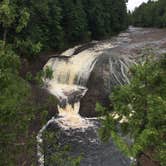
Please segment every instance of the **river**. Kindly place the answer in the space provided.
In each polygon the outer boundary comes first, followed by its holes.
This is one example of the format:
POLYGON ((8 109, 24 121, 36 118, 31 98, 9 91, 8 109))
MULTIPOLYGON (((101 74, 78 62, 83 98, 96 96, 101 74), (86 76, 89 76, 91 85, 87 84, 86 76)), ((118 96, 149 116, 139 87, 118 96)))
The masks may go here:
MULTIPOLYGON (((93 41, 86 47, 83 45, 79 45, 64 52, 57 57, 51 58, 47 63, 44 68, 49 67, 53 70, 53 79, 49 80, 46 80, 45 85, 46 89, 52 94, 56 96, 59 101, 58 109, 59 113, 59 116, 51 119, 40 131, 37 137, 39 143, 43 143, 42 136, 43 131, 48 128, 55 132, 60 131, 59 140, 62 144, 71 144, 71 155, 76 156, 82 153, 84 158, 81 161, 81 166, 129 166, 131 161, 126 157, 117 149, 112 140, 105 144, 100 141, 98 134, 98 129, 100 126, 100 122, 96 117, 90 118, 84 117, 80 115, 80 101, 84 98, 90 101, 91 99, 85 96, 90 92, 88 85, 91 74, 94 71, 104 80, 98 84, 103 84, 105 90, 99 92, 99 95, 103 93, 105 94, 110 93, 112 88, 117 85, 122 85, 129 82, 128 72, 129 74, 129 67, 143 57, 142 51, 146 51, 147 47, 157 54, 166 53, 165 45, 166 41, 165 37, 162 37, 162 33, 156 29, 147 29, 130 27, 128 30, 109 40, 101 41, 93 41)), ((47 165, 52 166, 49 156, 57 150, 52 145, 48 146, 43 154, 40 144, 38 146, 38 150, 39 162, 41 166, 45 164, 45 160, 47 160, 47 165)), ((96 90, 100 85, 92 83, 97 80, 90 81, 91 87, 91 93, 96 92, 96 90)), ((83 105, 86 105, 85 101, 83 105)), ((88 109, 88 103, 86 108, 88 109)))

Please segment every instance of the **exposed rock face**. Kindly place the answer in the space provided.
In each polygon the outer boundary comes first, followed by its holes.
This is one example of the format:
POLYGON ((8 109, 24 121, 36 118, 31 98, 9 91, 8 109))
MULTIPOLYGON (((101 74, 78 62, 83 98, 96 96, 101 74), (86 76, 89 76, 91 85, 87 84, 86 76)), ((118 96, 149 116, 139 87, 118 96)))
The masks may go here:
MULTIPOLYGON (((121 65, 124 67, 129 64, 138 59, 142 56, 142 51, 146 48, 151 48, 153 52, 157 55, 161 54, 166 53, 166 30, 145 28, 135 28, 131 27, 125 32, 116 37, 111 38, 109 41, 112 45, 117 46, 117 47, 109 50, 103 55, 99 58, 92 72, 87 85, 88 90, 86 94, 81 101, 81 105, 80 114, 87 117, 96 116, 95 108, 96 102, 99 102, 106 106, 110 105, 108 97, 111 93, 112 89, 117 83, 120 84, 119 81, 123 84, 125 79, 123 73, 121 69, 121 65), (115 76, 112 72, 117 73, 118 81, 115 76), (112 67, 116 71, 111 71, 112 67), (110 65, 115 65, 114 68, 110 65), (122 64, 127 63, 128 64, 122 64)), ((31 64, 26 61, 27 60, 22 60, 22 69, 20 74, 24 77, 29 70, 34 76, 50 58, 58 57, 58 55, 53 57, 50 53, 48 56, 42 56, 31 64)), ((82 46, 75 50, 74 55, 79 53, 89 48, 94 46, 97 42, 92 42, 92 44, 86 44, 82 46)), ((69 59, 69 57, 64 56, 63 58, 69 59)), ((54 110, 58 110, 55 107, 54 110)))
POLYGON ((127 68, 138 60, 142 58, 143 52, 148 49, 149 49, 157 56, 161 54, 166 53, 166 39, 166 30, 145 28, 138 28, 130 27, 129 30, 124 33, 122 33, 117 37, 112 38, 111 41, 113 45, 117 45, 117 47, 112 49, 108 50, 106 54, 100 58, 91 74, 90 78, 87 85, 88 90, 87 93, 81 101, 80 115, 88 117, 92 117, 97 115, 95 108, 96 102, 99 102, 108 107, 110 102, 108 98, 111 92, 113 87, 118 84, 124 84, 128 82, 127 78, 125 78, 127 73, 127 68))
MULTIPOLYGON (((126 32, 121 34, 117 37, 111 39, 108 42, 117 47, 116 48, 104 47, 100 57, 97 62, 92 72, 90 77, 86 77, 84 86, 88 88, 86 95, 82 97, 81 104, 81 108, 79 113, 83 116, 88 117, 92 117, 97 115, 95 110, 95 106, 97 101, 101 103, 106 106, 108 106, 110 102, 109 103, 108 97, 112 90, 114 86, 124 84, 129 82, 128 74, 129 68, 132 64, 142 57, 141 53, 144 48, 151 47, 155 48, 155 54, 166 53, 166 48, 162 46, 164 46, 166 42, 166 31, 162 30, 154 29, 131 28, 126 32), (143 40, 143 37, 146 37, 146 41, 143 40)), ((102 165, 107 166, 111 165, 118 166, 130 165, 130 161, 123 156, 114 145, 111 139, 108 144, 102 144, 98 137, 98 129, 100 126, 100 122, 95 118, 87 118, 79 117, 78 111, 80 107, 80 103, 75 103, 76 106, 72 108, 70 102, 78 98, 80 99, 79 91, 72 92, 73 88, 66 89, 65 86, 62 94, 68 96, 72 95, 75 98, 68 98, 68 103, 65 108, 60 108, 59 113, 60 117, 54 118, 50 121, 43 127, 39 133, 39 145, 41 145, 40 139, 44 130, 48 127, 55 132, 59 129, 61 132, 62 136, 59 137, 59 141, 63 146, 63 143, 69 143, 72 147, 71 154, 75 155, 80 154, 80 151, 83 152, 84 158, 81 162, 81 166, 92 165, 102 165), (48 124, 52 124, 52 126, 48 126, 48 124)), ((76 51, 72 49, 68 50, 64 53, 62 58, 64 59, 64 56, 69 55, 72 59, 73 53, 76 56, 84 51, 85 54, 81 56, 84 58, 87 54, 87 47, 81 46, 76 51)), ((55 147, 48 143, 46 148, 45 157, 49 159, 52 154, 58 150, 55 147)), ((81 63, 85 68, 81 74, 86 74, 90 71, 86 66, 86 65, 92 55, 89 51, 88 58, 81 63)), ((73 73, 73 70, 66 68, 66 64, 62 66, 61 64, 59 65, 64 69, 59 70, 62 75, 67 72, 73 73)), ((72 87, 75 85, 79 85, 80 81, 76 80, 80 77, 75 77, 76 79, 72 79, 72 82, 68 81, 67 83, 71 83, 72 87)), ((74 57, 77 58, 76 64, 82 59, 79 57, 74 57)), ((82 65, 78 64, 76 68, 74 69, 78 69, 82 65)), ((55 71, 57 71, 57 63, 55 63, 55 71)), ((55 90, 57 90, 58 86, 55 86, 55 90)), ((55 74, 55 78, 56 78, 58 74, 55 74)), ((92 52, 94 51, 92 46, 92 52)), ((73 64, 72 62, 70 67, 70 68, 73 64)), ((43 157, 42 153, 40 157, 43 157)), ((70 57, 68 59, 70 62, 70 57)))
POLYGON ((108 107, 110 103, 109 98, 109 94, 110 96, 111 92, 115 86, 124 84, 129 82, 128 76, 127 73, 129 68, 128 67, 130 62, 126 57, 126 60, 120 57, 114 57, 114 54, 111 54, 112 49, 109 49, 107 53, 100 58, 95 67, 92 73, 87 85, 88 89, 87 93, 83 99, 82 98, 81 105, 80 114, 87 117, 92 116, 92 117, 97 115, 96 111, 95 110, 96 102, 100 102, 103 106, 107 106, 108 107))
POLYGON ((80 114, 83 116, 88 117, 92 117, 97 115, 97 113, 95 111, 96 102, 100 102, 101 103, 105 106, 108 106, 109 102, 108 96, 109 96, 111 88, 110 87, 110 69, 108 57, 105 56, 105 57, 100 58, 100 61, 98 61, 91 75, 87 85, 88 89, 87 93, 81 101, 80 114))

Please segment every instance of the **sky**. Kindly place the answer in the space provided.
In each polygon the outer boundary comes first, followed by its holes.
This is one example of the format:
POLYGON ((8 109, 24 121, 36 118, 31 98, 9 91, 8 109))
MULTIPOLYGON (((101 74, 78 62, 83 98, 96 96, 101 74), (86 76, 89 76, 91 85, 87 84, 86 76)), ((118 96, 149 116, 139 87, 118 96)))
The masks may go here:
POLYGON ((133 11, 135 8, 136 7, 140 6, 143 2, 148 2, 148 0, 128 0, 128 5, 127 3, 128 10, 133 11))

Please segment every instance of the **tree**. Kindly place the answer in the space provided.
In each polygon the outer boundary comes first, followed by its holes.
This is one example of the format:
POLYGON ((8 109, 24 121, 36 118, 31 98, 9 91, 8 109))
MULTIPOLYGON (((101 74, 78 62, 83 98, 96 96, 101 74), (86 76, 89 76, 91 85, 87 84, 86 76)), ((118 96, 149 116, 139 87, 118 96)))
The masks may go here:
POLYGON ((48 40, 49 44, 48 44, 51 48, 58 49, 62 49, 64 46, 64 32, 63 28, 61 24, 62 20, 62 10, 60 6, 60 2, 59 4, 58 0, 54 1, 56 0, 50 0, 48 5, 49 9, 49 17, 48 21, 49 33, 49 42, 48 40))
MULTIPOLYGON (((11 46, 6 43, 5 48, 2 41, 0 41, 0 87, 1 91, 0 92, 0 165, 23 165, 25 164, 30 165, 36 163, 36 153, 35 149, 36 145, 36 133, 34 133, 34 129, 30 129, 31 126, 37 114, 39 119, 40 117, 42 120, 38 120, 39 125, 45 123, 48 109, 51 102, 56 103, 55 98, 54 100, 50 97, 41 104, 39 104, 34 100, 34 96, 31 94, 32 90, 30 84, 25 80, 19 76, 20 63, 20 59, 18 55, 14 52, 11 46)), ((52 78, 52 71, 47 67, 42 73, 42 77, 46 80, 52 78)))
POLYGON ((113 105, 114 112, 110 114, 108 110, 97 104, 97 110, 104 112, 106 117, 103 121, 103 126, 100 131, 101 136, 103 140, 108 140, 112 136, 114 140, 122 151, 126 153, 128 156, 133 157, 137 159, 137 165, 141 165, 141 160, 140 160, 142 156, 146 157, 154 163, 160 163, 160 165, 164 166, 166 162, 166 146, 165 144, 166 128, 165 124, 166 120, 165 113, 166 115, 166 76, 165 78, 166 70, 166 55, 162 59, 153 61, 148 60, 145 62, 134 66, 131 70, 132 78, 130 84, 119 87, 116 88, 111 96, 111 101, 113 105), (127 143, 124 138, 125 137, 130 138, 131 142, 127 143))
MULTIPOLYGON (((44 118, 46 105, 41 107, 37 106, 35 102, 30 99, 32 96, 31 92, 31 88, 27 81, 20 77, 19 73, 20 67, 20 57, 16 54, 15 50, 14 35, 11 39, 10 36, 14 34, 20 35, 21 31, 27 24, 29 16, 25 8, 23 9, 19 8, 18 1, 9 1, 5 0, 0 3, 1 12, 0 10, 0 23, 3 28, 5 36, 0 42, 0 98, 0 148, 0 165, 24 165, 25 163, 30 165, 35 162, 35 158, 32 156, 35 154, 34 145, 36 142, 34 133, 30 131, 30 126, 33 121, 36 114, 40 112, 40 116, 44 118), (32 159, 28 163, 28 157, 32 159), (25 150, 27 154, 25 158, 25 150)), ((44 73, 44 76, 52 77, 50 71, 47 69, 44 73)))
POLYGON ((3 0, 0 3, 0 36, 4 42, 11 43, 18 54, 28 58, 32 58, 37 55, 42 51, 51 50, 62 50, 72 44, 85 42, 91 39, 101 39, 109 36, 119 32, 127 27, 126 23, 127 13, 126 9, 125 0, 114 1, 112 0, 65 0, 41 0, 40 3, 36 0, 23 1, 15 0, 3 0))
POLYGON ((61 1, 61 5, 63 10, 62 15, 63 18, 62 23, 65 33, 65 37, 67 41, 67 43, 74 42, 76 42, 83 41, 89 37, 89 34, 87 24, 86 14, 83 8, 82 1, 78 0, 64 0, 66 1, 61 1))
POLYGON ((136 26, 151 27, 157 27, 162 28, 166 26, 166 21, 165 23, 166 17, 166 1, 164 0, 152 1, 150 0, 146 3, 144 3, 137 8, 135 10, 132 14, 132 24, 136 26))
POLYGON ((112 1, 111 10, 110 8, 111 14, 111 24, 113 32, 117 33, 127 28, 127 11, 126 4, 125 0, 121 0, 117 1, 112 1))
POLYGON ((90 30, 92 34, 92 38, 97 39, 102 39, 100 38, 105 37, 106 33, 104 25, 104 8, 101 1, 99 0, 86 0, 84 3, 84 7, 86 11, 88 20, 88 25, 90 30))
POLYGON ((30 16, 28 10, 25 8, 18 8, 17 3, 17 1, 12 1, 12 2, 8 0, 2 0, 2 2, 0 2, 0 24, 2 25, 3 31, 3 40, 5 43, 7 39, 7 35, 9 31, 13 28, 13 24, 16 28, 14 29, 17 33, 21 32, 22 29, 26 27, 27 23, 28 23, 29 17, 30 16))
POLYGON ((83 1, 85 12, 86 10, 87 15, 89 28, 92 34, 92 38, 96 39, 100 39, 114 34, 119 32, 124 29, 127 28, 127 13, 126 4, 124 0, 117 1, 111 0, 102 0, 104 1, 96 0, 85 0, 87 1, 83 1))
POLYGON ((23 34, 24 37, 24 39, 26 35, 26 41, 27 39, 29 40, 33 43, 37 43, 40 42, 43 48, 42 49, 42 50, 53 49, 61 49, 62 46, 63 48, 63 30, 61 25, 62 13, 61 14, 62 11, 58 0, 51 0, 47 1, 45 0, 41 0, 40 3, 38 1, 34 0, 30 0, 26 5, 28 8, 29 6, 30 14, 30 21, 26 29, 23 34))
POLYGON ((24 142, 28 136, 28 132, 27 125, 32 120, 33 116, 32 111, 25 102, 28 97, 29 86, 28 85, 25 81, 18 76, 19 60, 18 56, 11 50, 11 48, 6 46, 5 50, 2 43, 1 42, 0 49, 0 90, 1 88, 0 97, 0 129, 1 127, 0 136, 0 148, 1 146, 0 155, 0 165, 9 165, 16 164, 16 161, 21 153, 19 152, 25 148, 27 148, 27 152, 28 150, 28 143, 24 142))

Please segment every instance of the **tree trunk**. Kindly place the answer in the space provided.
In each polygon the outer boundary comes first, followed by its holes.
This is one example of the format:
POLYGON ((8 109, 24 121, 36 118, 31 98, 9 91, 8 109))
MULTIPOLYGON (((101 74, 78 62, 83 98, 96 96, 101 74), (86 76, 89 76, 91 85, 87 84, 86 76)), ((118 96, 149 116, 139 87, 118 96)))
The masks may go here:
POLYGON ((7 28, 4 29, 3 38, 4 45, 5 47, 7 36, 7 32, 8 32, 7 28))

